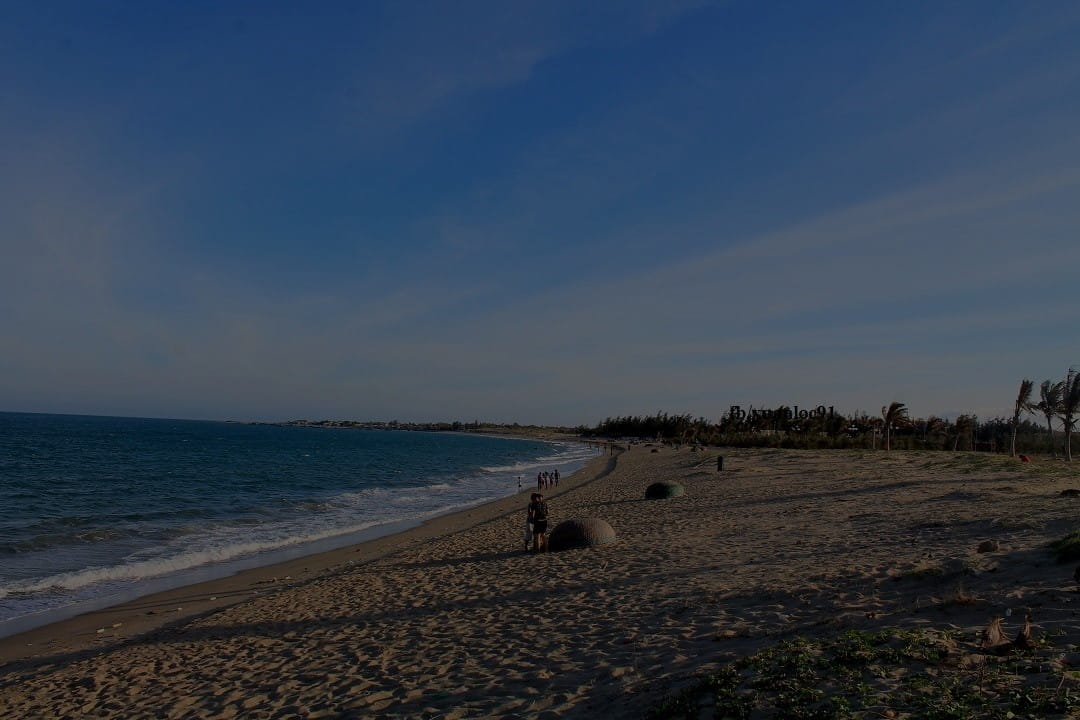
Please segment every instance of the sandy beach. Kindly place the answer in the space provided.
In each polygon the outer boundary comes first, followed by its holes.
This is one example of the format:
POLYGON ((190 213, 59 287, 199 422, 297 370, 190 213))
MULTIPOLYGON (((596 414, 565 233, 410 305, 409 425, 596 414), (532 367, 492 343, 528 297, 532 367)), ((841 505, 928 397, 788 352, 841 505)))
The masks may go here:
POLYGON ((536 555, 523 553, 521 536, 528 491, 375 541, 149 597, 0 640, 0 716, 30 718, 317 718, 535 718, 640 717, 665 695, 729 661, 796 636, 829 637, 850 629, 951 628, 963 634, 972 654, 989 619, 1002 616, 1007 633, 1015 634, 1024 616, 1066 657, 1080 644, 1074 564, 1058 564, 1046 544, 1076 529, 1079 498, 1060 495, 1080 485, 1078 474, 1049 458, 1025 465, 1007 457, 971 454, 834 451, 724 450, 724 471, 717 472, 717 451, 635 445, 623 453, 599 456, 548 496, 554 525, 568 518, 599 517, 611 524, 619 539, 602 547, 536 555), (680 482, 686 495, 666 500, 644 500, 645 486, 660 479, 680 482))

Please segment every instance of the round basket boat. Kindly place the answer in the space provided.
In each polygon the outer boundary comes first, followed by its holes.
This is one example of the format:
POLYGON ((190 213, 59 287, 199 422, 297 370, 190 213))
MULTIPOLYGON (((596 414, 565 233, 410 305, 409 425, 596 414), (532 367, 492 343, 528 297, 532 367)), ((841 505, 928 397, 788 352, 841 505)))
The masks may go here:
POLYGON ((683 485, 673 482, 657 482, 652 484, 646 489, 645 494, 646 499, 663 499, 681 496, 685 493, 685 489, 683 485))
POLYGON ((554 551, 558 551, 576 548, 586 548, 610 543, 615 541, 615 533, 612 527, 606 521, 597 518, 568 519, 554 528, 548 539, 548 549, 554 551))

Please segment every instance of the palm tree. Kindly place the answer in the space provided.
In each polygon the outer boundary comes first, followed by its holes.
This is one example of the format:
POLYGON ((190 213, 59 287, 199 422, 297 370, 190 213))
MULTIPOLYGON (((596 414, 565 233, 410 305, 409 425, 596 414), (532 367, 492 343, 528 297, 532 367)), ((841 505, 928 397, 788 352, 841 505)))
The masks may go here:
POLYGON ((1070 367, 1063 387, 1061 405, 1061 413, 1064 429, 1064 452, 1066 461, 1071 461, 1071 435, 1077 420, 1076 416, 1080 410, 1080 373, 1070 367))
MULTIPOLYGON (((955 432, 953 447, 953 451, 959 450, 959 444, 961 437, 966 437, 970 440, 975 424, 976 417, 972 415, 962 414, 957 417, 954 424, 955 432)), ((973 443, 971 449, 975 449, 973 443)))
POLYGON ((948 430, 948 425, 947 421, 937 416, 932 415, 924 421, 923 435, 925 444, 928 435, 932 438, 939 435, 947 438, 948 430))
POLYGON ((1023 379, 1021 383, 1015 405, 1012 425, 1010 451, 1011 456, 1016 457, 1016 440, 1021 414, 1025 412, 1031 412, 1033 408, 1031 397, 1034 385, 1032 380, 1023 379))
POLYGON ((886 452, 891 450, 891 429, 894 423, 899 424, 906 420, 908 412, 904 403, 893 401, 887 408, 883 406, 881 412, 884 423, 886 452))
POLYGON ((1040 386, 1040 401, 1034 405, 1034 408, 1044 415, 1047 423, 1051 456, 1056 455, 1053 442, 1052 419, 1060 413, 1064 382, 1053 383, 1049 380, 1044 380, 1040 386))

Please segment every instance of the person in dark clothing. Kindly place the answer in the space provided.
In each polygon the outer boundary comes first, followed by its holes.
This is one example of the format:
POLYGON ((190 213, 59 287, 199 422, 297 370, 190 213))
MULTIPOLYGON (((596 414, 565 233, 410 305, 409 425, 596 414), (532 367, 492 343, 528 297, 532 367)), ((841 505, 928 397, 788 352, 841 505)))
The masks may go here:
POLYGON ((547 548, 546 536, 548 527, 548 508, 542 494, 535 493, 528 509, 528 518, 532 521, 533 539, 533 548, 534 552, 544 552, 547 548))
POLYGON ((524 547, 526 552, 529 552, 530 544, 534 538, 532 512, 531 514, 532 503, 535 501, 537 493, 532 493, 530 497, 530 502, 529 509, 527 512, 524 534, 524 547))

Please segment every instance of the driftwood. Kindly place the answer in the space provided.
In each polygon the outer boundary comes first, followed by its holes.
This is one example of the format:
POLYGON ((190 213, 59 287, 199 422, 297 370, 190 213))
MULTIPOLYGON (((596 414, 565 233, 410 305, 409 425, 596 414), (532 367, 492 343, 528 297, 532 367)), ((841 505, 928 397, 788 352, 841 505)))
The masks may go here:
POLYGON ((982 648, 996 648, 1011 642, 1003 629, 1003 618, 993 618, 983 632, 983 640, 981 644, 982 648))
POLYGON ((1013 642, 1013 646, 1017 649, 1024 650, 1029 650, 1035 648, 1035 643, 1032 634, 1032 628, 1030 615, 1025 615, 1024 625, 1013 642))
POLYGON ((1030 614, 1026 614, 1023 626, 1015 639, 1010 640, 1004 629, 1002 618, 992 618, 984 630, 981 646, 992 651, 997 654, 1002 655, 1015 651, 1033 650, 1036 646, 1033 636, 1030 614))

